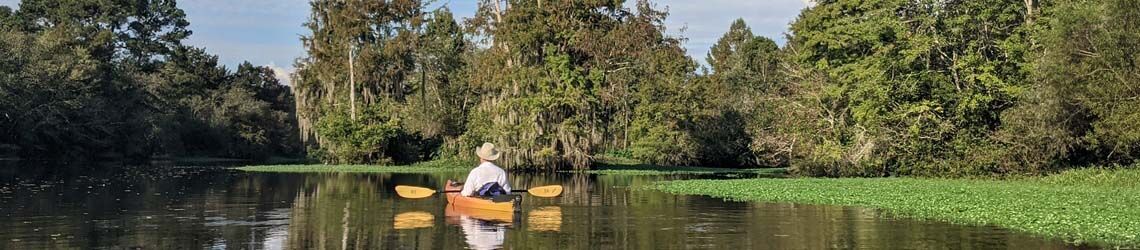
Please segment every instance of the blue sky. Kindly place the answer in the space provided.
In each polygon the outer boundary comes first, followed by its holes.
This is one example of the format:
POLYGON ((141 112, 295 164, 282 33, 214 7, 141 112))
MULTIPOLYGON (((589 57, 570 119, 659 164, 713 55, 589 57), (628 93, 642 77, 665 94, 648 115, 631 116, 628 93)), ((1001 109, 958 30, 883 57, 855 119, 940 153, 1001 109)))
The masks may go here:
MULTIPOLYGON (((309 9, 308 0, 182 0, 177 4, 186 11, 193 34, 188 40, 188 44, 204 48, 211 53, 219 55, 221 62, 232 69, 238 64, 247 60, 256 65, 273 66, 281 78, 293 70, 293 60, 305 54, 298 37, 309 32, 301 25, 308 17, 309 9)), ((666 21, 669 34, 682 36, 688 39, 685 46, 691 56, 702 64, 709 47, 725 32, 732 21, 737 18, 744 18, 755 34, 770 37, 782 45, 788 24, 797 17, 801 9, 807 6, 806 0, 652 0, 657 9, 667 8, 670 14, 666 21)), ((433 6, 446 5, 460 18, 468 17, 474 14, 476 0, 438 0, 433 6)), ((0 5, 16 6, 19 0, 0 0, 0 5)), ((627 0, 631 7, 634 0, 627 0)))

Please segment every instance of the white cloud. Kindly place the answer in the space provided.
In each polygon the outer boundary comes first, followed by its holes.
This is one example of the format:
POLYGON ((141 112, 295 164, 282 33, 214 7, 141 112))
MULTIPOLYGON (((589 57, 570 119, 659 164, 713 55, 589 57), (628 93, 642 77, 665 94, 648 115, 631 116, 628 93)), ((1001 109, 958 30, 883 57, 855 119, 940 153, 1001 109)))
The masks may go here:
POLYGON ((292 73, 292 70, 288 70, 284 68, 277 66, 274 62, 270 62, 269 64, 264 66, 270 68, 274 72, 274 76, 278 79, 281 84, 288 86, 292 86, 290 77, 292 73))

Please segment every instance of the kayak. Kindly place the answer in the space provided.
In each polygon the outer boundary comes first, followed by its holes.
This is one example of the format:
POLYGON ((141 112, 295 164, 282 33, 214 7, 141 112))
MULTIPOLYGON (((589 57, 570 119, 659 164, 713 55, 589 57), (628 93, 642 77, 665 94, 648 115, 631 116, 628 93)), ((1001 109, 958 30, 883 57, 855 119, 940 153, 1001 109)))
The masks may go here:
POLYGON ((490 200, 477 197, 469 197, 463 196, 458 192, 463 187, 448 185, 445 188, 446 192, 445 192, 447 200, 450 206, 469 208, 475 209, 495 211, 514 212, 519 208, 518 204, 521 199, 513 199, 512 201, 502 202, 494 202, 490 200))

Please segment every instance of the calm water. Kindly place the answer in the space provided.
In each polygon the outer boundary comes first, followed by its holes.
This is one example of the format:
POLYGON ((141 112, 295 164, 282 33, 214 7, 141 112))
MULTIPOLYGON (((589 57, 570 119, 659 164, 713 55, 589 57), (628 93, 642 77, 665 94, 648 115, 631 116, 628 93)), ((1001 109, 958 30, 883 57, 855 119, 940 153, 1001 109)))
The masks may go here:
POLYGON ((512 176, 512 186, 521 187, 560 184, 566 187, 562 198, 524 198, 521 214, 486 213, 447 208, 444 197, 410 200, 397 197, 392 190, 399 184, 439 187, 449 178, 460 178, 463 174, 262 174, 214 168, 182 168, 166 167, 137 170, 94 171, 84 170, 44 170, 33 165, 0 167, 0 249, 84 248, 211 249, 459 249, 466 248, 559 249, 805 249, 841 248, 875 249, 1057 249, 1077 248, 1064 243, 990 227, 976 227, 900 219, 869 209, 783 204, 730 202, 699 196, 679 196, 630 188, 661 180, 687 178, 683 176, 607 176, 564 174, 512 176))

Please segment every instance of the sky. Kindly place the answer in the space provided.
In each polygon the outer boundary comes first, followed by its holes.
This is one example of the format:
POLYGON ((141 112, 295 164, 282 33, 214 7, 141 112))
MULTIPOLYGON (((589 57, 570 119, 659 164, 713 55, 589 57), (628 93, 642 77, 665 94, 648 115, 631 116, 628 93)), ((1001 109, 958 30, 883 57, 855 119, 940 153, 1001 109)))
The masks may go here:
MULTIPOLYGON (((204 48, 209 52, 219 56, 221 62, 232 70, 243 61, 271 67, 286 84, 295 59, 305 55, 299 37, 309 32, 301 24, 307 20, 310 10, 307 0, 182 0, 177 3, 186 13, 193 33, 185 43, 191 45, 204 48)), ((668 34, 688 38, 684 46, 691 57, 703 64, 709 49, 736 18, 743 18, 751 28, 754 34, 771 38, 782 45, 788 26, 808 4, 808 0, 658 0, 650 2, 658 9, 667 9, 670 15, 665 22, 668 34)), ((476 7, 476 0, 438 0, 432 6, 447 5, 459 19, 472 16, 476 7)), ((20 0, 0 0, 0 4, 16 8, 20 0)), ((632 7, 634 0, 627 0, 627 6, 632 7)))

